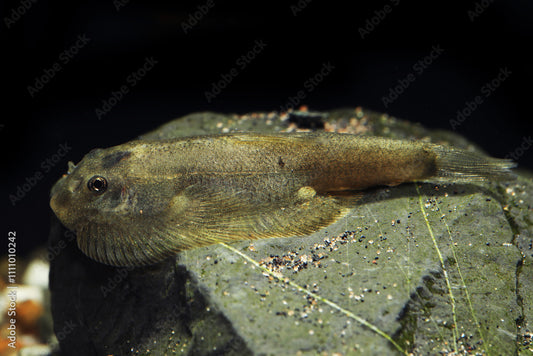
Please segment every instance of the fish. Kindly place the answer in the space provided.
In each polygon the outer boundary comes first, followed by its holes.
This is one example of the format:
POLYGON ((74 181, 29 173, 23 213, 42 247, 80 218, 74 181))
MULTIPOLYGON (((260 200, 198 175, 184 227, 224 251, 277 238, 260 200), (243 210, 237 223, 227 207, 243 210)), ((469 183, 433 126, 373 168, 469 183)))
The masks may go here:
POLYGON ((154 264, 185 250, 223 242, 306 235, 328 226, 347 214, 367 188, 378 186, 394 186, 402 183, 422 181, 443 182, 469 182, 513 179, 512 168, 516 166, 511 160, 494 158, 461 149, 424 142, 323 132, 267 134, 241 133, 199 136, 162 140, 136 140, 110 148, 92 150, 76 165, 69 161, 69 170, 51 189, 50 207, 63 225, 76 233, 78 246, 84 254, 101 263, 116 266, 142 266, 154 264))

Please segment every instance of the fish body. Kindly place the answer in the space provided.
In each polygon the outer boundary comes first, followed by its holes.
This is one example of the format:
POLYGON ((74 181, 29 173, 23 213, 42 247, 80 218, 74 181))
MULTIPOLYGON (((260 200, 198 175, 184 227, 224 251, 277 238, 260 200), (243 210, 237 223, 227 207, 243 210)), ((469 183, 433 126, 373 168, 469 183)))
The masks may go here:
POLYGON ((77 233, 78 245, 85 254, 100 262, 117 266, 134 266, 155 263, 179 251, 215 243, 251 239, 304 235, 325 227, 346 214, 358 196, 356 192, 372 186, 395 185, 405 182, 448 179, 473 180, 490 178, 503 179, 510 177, 511 161, 495 159, 453 148, 422 142, 328 133, 296 133, 292 134, 243 134, 211 135, 159 141, 134 141, 106 149, 97 149, 88 153, 77 166, 71 166, 68 173, 56 183, 51 192, 51 207, 62 223, 77 233))

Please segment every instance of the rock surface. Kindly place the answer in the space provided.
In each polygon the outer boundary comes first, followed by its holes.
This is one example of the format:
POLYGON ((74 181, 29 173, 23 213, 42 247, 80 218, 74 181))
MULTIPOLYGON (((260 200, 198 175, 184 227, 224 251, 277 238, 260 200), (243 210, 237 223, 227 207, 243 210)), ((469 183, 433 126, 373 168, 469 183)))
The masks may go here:
MULTIPOLYGON (((368 191, 347 217, 307 237, 244 241, 230 245, 215 245, 183 252, 159 265, 135 269, 114 268, 94 262, 80 252, 72 235, 54 218, 49 242, 55 256, 51 263, 50 282, 55 331, 63 354, 116 354, 258 355, 269 354, 357 354, 374 355, 410 353, 421 354, 528 354, 533 348, 533 203, 531 179, 520 177, 512 183, 485 183, 477 185, 410 184, 368 191)), ((295 112, 281 117, 274 113, 259 113, 240 116, 209 113, 193 114, 173 121, 141 137, 152 139, 236 131, 270 132, 315 129, 402 138, 422 139, 474 149, 466 140, 452 133, 428 131, 420 126, 357 108, 324 113, 295 112)))

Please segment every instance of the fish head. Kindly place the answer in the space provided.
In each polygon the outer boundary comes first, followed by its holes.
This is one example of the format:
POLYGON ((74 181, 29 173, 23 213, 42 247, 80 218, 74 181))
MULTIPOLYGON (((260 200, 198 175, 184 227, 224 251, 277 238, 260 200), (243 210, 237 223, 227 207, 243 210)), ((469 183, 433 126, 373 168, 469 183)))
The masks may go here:
POLYGON ((77 231, 87 224, 100 224, 112 223, 118 218, 124 218, 134 210, 135 191, 127 181, 127 173, 124 166, 120 167, 120 161, 125 160, 131 153, 112 149, 95 149, 91 151, 76 165, 69 162, 69 171, 56 182, 51 191, 50 206, 63 225, 72 230, 77 231))
MULTIPOLYGON (((154 182, 153 173, 153 159, 146 156, 145 146, 141 144, 126 144, 105 149, 93 149, 76 165, 69 163, 69 171, 59 179, 51 189, 50 206, 63 225, 76 233, 78 246, 86 255, 99 262, 115 266, 138 266, 156 263, 174 253, 176 249, 167 235, 155 234, 153 229, 164 225, 171 204, 174 188, 172 179, 154 182)), ((173 225, 178 224, 176 219, 166 223, 173 225)))

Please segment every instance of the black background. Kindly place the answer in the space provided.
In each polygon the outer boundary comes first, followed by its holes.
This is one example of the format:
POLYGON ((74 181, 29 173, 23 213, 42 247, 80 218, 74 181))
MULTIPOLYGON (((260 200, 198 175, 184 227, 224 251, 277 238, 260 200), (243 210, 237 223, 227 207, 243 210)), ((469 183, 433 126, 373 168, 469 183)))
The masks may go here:
MULTIPOLYGON (((455 131, 482 146, 492 156, 503 157, 516 150, 533 131, 529 111, 531 99, 532 67, 533 4, 529 1, 465 1, 458 5, 384 1, 340 5, 330 1, 299 1, 302 9, 294 16, 292 7, 298 6, 297 0, 278 4, 266 1, 241 3, 213 0, 214 6, 185 33, 183 25, 207 0, 166 3, 158 1, 124 1, 117 11, 118 2, 98 1, 65 3, 37 0, 4 3, 1 26, 4 43, 4 101, 0 132, 3 151, 2 195, 4 199, 6 231, 17 230, 20 254, 46 241, 49 221, 48 194, 50 187, 66 170, 68 160, 78 162, 89 149, 122 143, 169 120, 196 111, 245 112, 278 110, 292 97, 328 62, 336 68, 301 102, 314 110, 361 106, 417 122, 432 128, 452 129, 449 121, 482 91, 482 87, 506 68, 512 73, 455 131), (127 77, 141 67, 149 56, 158 62, 105 116, 98 120, 95 110, 127 81, 127 77), (257 39, 267 44, 264 50, 209 103, 204 94, 253 47, 257 39), (14 206, 9 198, 26 179, 42 169, 42 162, 51 157, 65 141, 72 149, 14 206), (416 78, 392 104, 385 106, 383 99, 398 82, 412 73, 416 78), (39 91, 30 96, 29 89, 56 61, 62 68, 39 91), (67 64, 62 61, 60 54, 75 44, 79 35, 91 39, 67 64), (419 75, 412 67, 431 52, 433 45, 445 50, 419 75), (19 20, 6 25, 6 18, 13 19, 12 11, 25 5, 19 20), (372 20, 376 25, 364 28, 372 20), (385 6, 390 8, 383 18, 385 6)), ((519 166, 533 168, 533 150, 526 150, 518 159, 519 166)))

